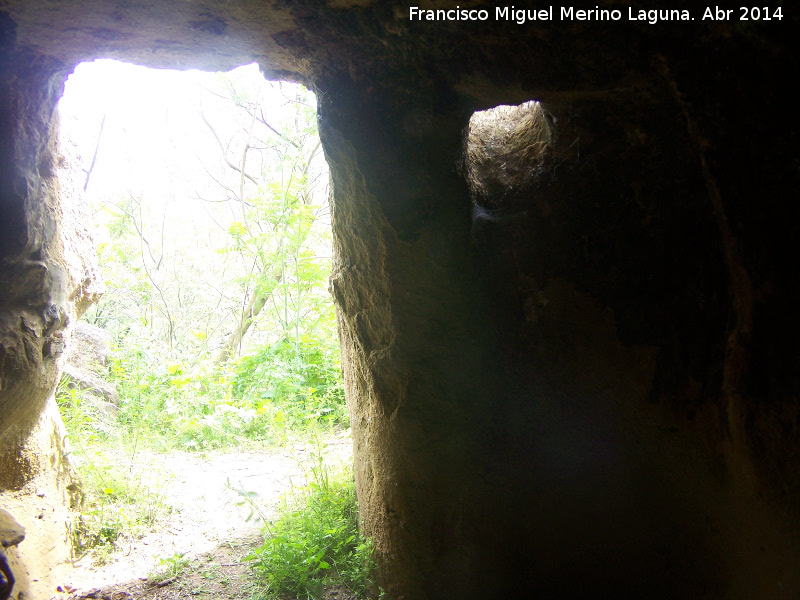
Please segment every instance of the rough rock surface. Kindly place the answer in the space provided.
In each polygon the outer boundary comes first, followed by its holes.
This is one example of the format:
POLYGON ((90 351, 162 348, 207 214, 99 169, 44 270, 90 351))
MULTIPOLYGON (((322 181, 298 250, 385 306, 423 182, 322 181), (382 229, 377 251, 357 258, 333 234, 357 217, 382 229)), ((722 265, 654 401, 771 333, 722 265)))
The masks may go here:
MULTIPOLYGON (((74 180, 70 154, 57 147, 57 121, 51 112, 46 114, 33 109, 28 113, 33 121, 13 120, 8 101, 29 109, 37 103, 26 95, 24 84, 3 81, 1 129, 13 122, 17 136, 5 128, 0 135, 4 143, 24 138, 35 147, 35 159, 30 156, 30 147, 23 143, 0 151, 5 167, 18 161, 11 171, 1 168, 2 210, 22 206, 26 221, 25 228, 2 232, 0 245, 20 243, 18 252, 0 256, 0 506, 10 510, 27 531, 26 543, 8 551, 8 558, 16 578, 15 593, 39 598, 50 592, 46 574, 51 566, 69 558, 65 526, 70 508, 80 501, 80 491, 65 448, 64 427, 53 395, 65 359, 64 352, 71 330, 78 317, 104 291, 94 247, 88 229, 88 214, 74 180), (27 170, 33 159, 36 165, 33 172, 27 170)), ((0 217, 1 229, 13 224, 13 220, 0 217)))
POLYGON ((10 513, 0 507, 0 597, 4 600, 10 597, 15 584, 15 576, 7 558, 6 551, 8 548, 16 546, 24 540, 25 536, 25 530, 13 517, 10 513))
POLYGON ((97 326, 79 320, 73 329, 69 342, 62 374, 62 381, 66 380, 69 388, 81 390, 88 401, 105 414, 115 415, 120 402, 120 398, 115 386, 104 379, 107 373, 107 367, 111 350, 112 337, 110 333, 97 326))
POLYGON ((66 353, 66 362, 85 371, 89 371, 99 376, 103 375, 108 365, 111 352, 112 336, 108 331, 84 321, 78 321, 70 337, 68 349, 66 353))
POLYGON ((66 375, 68 378, 68 384, 70 388, 76 388, 84 392, 86 396, 101 401, 118 406, 120 401, 119 395, 114 385, 102 380, 94 372, 84 370, 68 362, 64 366, 62 374, 62 381, 66 375))
MULTIPOLYGON (((799 18, 786 8, 781 22, 701 21, 652 25, 645 22, 410 22, 406 3, 316 0, 155 2, 4 0, 0 1, 0 440, 6 448, 10 430, 22 441, 53 390, 58 372, 56 357, 71 308, 67 297, 90 298, 60 264, 61 230, 75 228, 59 215, 53 189, 52 117, 64 78, 78 61, 102 56, 162 67, 221 69, 257 60, 267 74, 307 82, 319 93, 320 131, 334 184, 333 230, 337 256, 330 286, 337 303, 345 380, 353 424, 357 488, 366 532, 373 537, 388 598, 629 597, 668 598, 796 598, 800 590, 800 365, 798 356, 800 285, 796 274, 798 129, 790 81, 798 66, 792 44, 799 18), (554 137, 544 160, 512 165, 516 172, 537 171, 531 178, 498 177, 482 201, 514 219, 492 221, 477 213, 464 166, 468 124, 473 111, 534 99, 553 117, 554 137)), ((680 1, 670 8, 695 10, 691 3, 680 1)))
POLYGON ((0 508, 0 544, 3 548, 7 548, 17 545, 23 541, 25 537, 25 530, 14 518, 8 511, 0 508))

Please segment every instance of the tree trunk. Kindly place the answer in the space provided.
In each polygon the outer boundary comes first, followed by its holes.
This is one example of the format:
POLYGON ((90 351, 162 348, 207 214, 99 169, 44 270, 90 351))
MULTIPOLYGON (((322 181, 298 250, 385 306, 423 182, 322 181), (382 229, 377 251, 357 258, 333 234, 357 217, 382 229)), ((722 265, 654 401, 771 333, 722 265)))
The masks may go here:
POLYGON ((257 286, 254 290, 245 308, 242 313, 239 323, 223 346, 215 361, 215 365, 221 365, 238 352, 244 337, 254 320, 261 311, 275 288, 283 279, 282 271, 278 270, 272 274, 273 284, 265 286, 257 286))
POLYGON ((266 303, 268 296, 262 289, 256 288, 243 312, 239 323, 226 342, 217 357, 215 363, 219 365, 224 363, 233 355, 238 352, 243 338, 255 318, 260 312, 266 303))

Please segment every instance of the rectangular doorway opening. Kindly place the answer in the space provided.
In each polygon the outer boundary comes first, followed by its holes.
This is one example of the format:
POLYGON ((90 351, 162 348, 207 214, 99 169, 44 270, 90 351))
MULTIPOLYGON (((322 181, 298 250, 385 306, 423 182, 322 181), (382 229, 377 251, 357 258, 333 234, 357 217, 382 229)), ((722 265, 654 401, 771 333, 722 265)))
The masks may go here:
POLYGON ((317 131, 315 94, 298 84, 266 81, 255 64, 224 73, 156 70, 105 60, 80 64, 68 80, 59 106, 62 197, 87 215, 86 229, 93 235, 107 292, 75 323, 57 399, 67 431, 71 456, 82 478, 84 505, 68 526, 75 560, 60 573, 66 592, 99 588, 149 598, 168 585, 180 585, 211 597, 246 598, 340 588, 365 594, 370 580, 369 542, 360 537, 351 468, 352 448, 341 374, 335 312, 327 285, 332 263, 328 172, 317 131))

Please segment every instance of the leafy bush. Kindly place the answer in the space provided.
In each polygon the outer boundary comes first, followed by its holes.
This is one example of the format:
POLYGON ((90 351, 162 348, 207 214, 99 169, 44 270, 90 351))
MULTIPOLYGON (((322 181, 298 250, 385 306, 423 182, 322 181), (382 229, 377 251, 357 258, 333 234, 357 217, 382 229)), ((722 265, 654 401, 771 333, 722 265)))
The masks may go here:
POLYGON ((253 355, 244 357, 237 362, 232 379, 232 395, 247 405, 263 411, 264 407, 271 405, 280 409, 291 428, 301 427, 311 420, 348 427, 348 422, 337 347, 326 341, 305 337, 298 346, 285 339, 261 348, 253 355))
POLYGON ((283 339, 275 343, 261 348, 253 355, 244 357, 237 363, 233 384, 233 393, 240 398, 256 396, 263 398, 274 398, 278 397, 299 398, 307 387, 312 387, 323 394, 329 393, 337 399, 343 399, 339 373, 338 361, 333 360, 322 344, 309 344, 307 339, 298 349, 287 339, 283 339))
POLYGON ((215 371, 203 363, 192 367, 184 363, 164 364, 144 348, 115 352, 110 371, 121 397, 121 404, 116 424, 119 436, 159 449, 205 450, 239 446, 251 442, 282 443, 292 437, 305 437, 309 432, 336 427, 346 429, 349 425, 338 358, 338 347, 331 343, 305 338, 304 344, 296 346, 287 340, 266 346, 232 364, 230 373, 215 371))

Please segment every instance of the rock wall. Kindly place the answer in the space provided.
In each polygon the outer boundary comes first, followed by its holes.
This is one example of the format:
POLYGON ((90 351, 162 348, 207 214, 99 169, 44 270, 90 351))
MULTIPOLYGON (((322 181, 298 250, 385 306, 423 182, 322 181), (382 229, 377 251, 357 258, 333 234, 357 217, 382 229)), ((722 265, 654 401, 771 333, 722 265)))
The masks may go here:
MULTIPOLYGON (((750 598, 766 593, 788 598, 798 590, 797 443, 797 393, 786 393, 767 410, 749 381, 751 339, 740 335, 741 307, 738 270, 747 270, 728 216, 741 192, 731 189, 729 176, 744 186, 764 164, 728 174, 725 155, 713 170, 697 122, 664 59, 658 57, 647 82, 604 92, 541 95, 554 138, 542 156, 502 151, 488 170, 506 169, 483 188, 476 211, 475 185, 467 186, 470 166, 458 169, 468 115, 430 114, 426 133, 408 129, 393 103, 377 108, 334 97, 321 106, 321 121, 337 199, 333 221, 338 257, 331 287, 339 307, 345 374, 354 422, 358 490, 369 533, 375 537, 392 594, 399 598, 557 597, 584 594, 661 598, 750 598), (394 115, 393 119, 363 123, 380 109, 394 115), (762 446, 763 427, 783 434, 762 446), (722 201, 722 185, 731 193, 731 206, 722 201)), ((775 344, 783 333, 761 334, 775 344)), ((787 209, 775 202, 776 219, 787 209)))
POLYGON ((357 487, 365 531, 373 537, 388 598, 589 597, 795 598, 800 591, 800 381, 797 349, 800 290, 793 257, 799 222, 793 195, 798 183, 797 122, 788 83, 797 66, 790 39, 798 18, 787 13, 781 22, 669 23, 409 23, 405 4, 303 0, 291 2, 93 3, 7 0, 0 6, 0 230, 3 387, 0 437, 41 415, 57 377, 57 334, 75 309, 62 300, 79 287, 62 260, 59 228, 72 230, 58 212, 48 158, 53 104, 70 65, 99 55, 156 66, 225 68, 257 59, 266 73, 304 81, 318 90, 321 136, 334 183, 333 229, 337 255, 330 288, 337 304, 347 396, 353 421, 357 487), (508 160, 481 173, 466 165, 469 120, 475 110, 541 100, 551 135, 543 154, 500 153, 508 160), (505 168, 477 197, 473 177, 490 175, 505 168))
POLYGON ((66 354, 59 385, 65 385, 70 389, 81 390, 82 394, 82 402, 96 415, 105 422, 114 421, 117 417, 120 398, 114 383, 107 380, 109 356, 111 352, 112 336, 108 331, 84 321, 78 321, 71 332, 70 345, 66 354))
POLYGON ((4 217, 2 221, 4 253, 0 259, 0 454, 0 505, 12 513, 28 532, 25 542, 7 553, 17 581, 14 591, 42 598, 51 588, 45 587, 47 568, 70 557, 66 537, 67 510, 80 501, 80 491, 65 446, 65 432, 54 397, 71 330, 81 313, 104 292, 94 247, 87 228, 89 216, 72 177, 74 166, 57 145, 58 122, 53 112, 59 91, 49 86, 30 95, 19 79, 11 79, 2 97, 3 141, 15 141, 13 155, 2 155, 4 170, 15 175, 2 181, 4 217), (15 224, 15 202, 23 205, 15 224))

